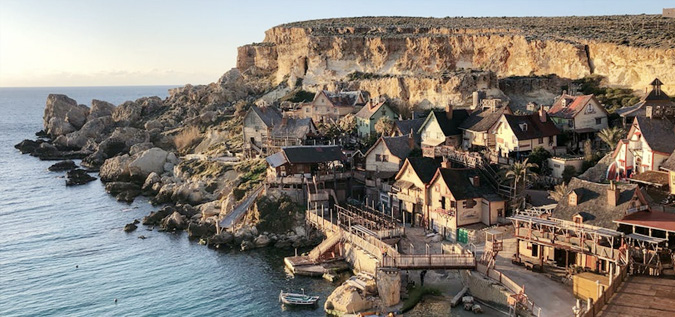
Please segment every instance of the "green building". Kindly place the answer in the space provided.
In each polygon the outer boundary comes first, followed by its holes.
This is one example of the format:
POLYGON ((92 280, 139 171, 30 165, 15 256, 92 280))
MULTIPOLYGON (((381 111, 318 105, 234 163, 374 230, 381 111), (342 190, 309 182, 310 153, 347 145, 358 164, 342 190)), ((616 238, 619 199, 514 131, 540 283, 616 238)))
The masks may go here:
POLYGON ((375 124, 383 117, 388 117, 393 121, 397 121, 397 115, 385 101, 377 101, 371 100, 355 115, 356 119, 357 129, 359 137, 363 138, 375 133, 375 124))

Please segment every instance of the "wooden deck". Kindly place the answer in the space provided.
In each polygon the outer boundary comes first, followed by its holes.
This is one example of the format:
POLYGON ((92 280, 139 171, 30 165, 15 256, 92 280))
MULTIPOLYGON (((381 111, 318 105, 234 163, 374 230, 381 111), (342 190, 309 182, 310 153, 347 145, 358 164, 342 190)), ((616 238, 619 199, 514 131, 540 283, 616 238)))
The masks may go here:
POLYGON ((598 316, 607 317, 631 316, 650 317, 656 317, 675 316, 675 280, 641 276, 631 276, 621 287, 598 316))

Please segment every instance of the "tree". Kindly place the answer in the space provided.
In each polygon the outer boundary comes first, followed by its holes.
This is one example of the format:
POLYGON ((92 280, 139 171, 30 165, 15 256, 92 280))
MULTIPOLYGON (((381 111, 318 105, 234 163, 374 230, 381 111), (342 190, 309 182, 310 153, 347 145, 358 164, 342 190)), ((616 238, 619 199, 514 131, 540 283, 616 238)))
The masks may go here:
POLYGON ((606 128, 602 130, 598 133, 598 136, 604 143, 608 145, 610 149, 614 149, 619 141, 623 138, 625 134, 624 130, 618 127, 614 127, 610 128, 606 128))
POLYGON ((569 182, 573 176, 574 177, 576 174, 576 168, 573 166, 566 166, 563 171, 562 173, 562 177, 565 183, 569 183, 569 182))
POLYGON ((538 167, 536 164, 528 162, 527 158, 524 162, 517 162, 511 165, 503 167, 505 171, 505 175, 506 179, 511 179, 513 182, 514 192, 516 197, 520 197, 522 192, 524 191, 526 187, 534 178, 534 174, 530 173, 530 170, 538 167))
POLYGON ((383 135, 391 132, 393 128, 394 123, 393 122, 389 117, 383 117, 379 119, 375 125, 375 130, 379 135, 383 135))
POLYGON ((554 200, 559 203, 564 200, 567 195, 569 189, 567 184, 563 183, 562 184, 556 185, 552 191, 548 191, 549 196, 548 197, 554 200))
POLYGON ((539 166, 534 171, 540 174, 544 174, 548 167, 547 160, 552 156, 551 153, 542 147, 535 147, 528 157, 528 161, 539 166))
POLYGON ((347 114, 342 118, 338 121, 338 125, 342 131, 343 133, 352 134, 356 132, 356 118, 351 114, 347 114))

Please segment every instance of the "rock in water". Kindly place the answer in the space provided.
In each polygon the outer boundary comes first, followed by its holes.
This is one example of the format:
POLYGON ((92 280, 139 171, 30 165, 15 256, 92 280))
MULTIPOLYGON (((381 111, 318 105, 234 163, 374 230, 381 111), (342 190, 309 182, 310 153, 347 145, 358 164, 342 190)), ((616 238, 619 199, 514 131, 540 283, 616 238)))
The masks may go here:
POLYGON ((71 160, 65 160, 67 161, 62 161, 54 164, 49 167, 48 170, 51 171, 64 171, 71 170, 77 168, 76 164, 71 160))
POLYGON ((159 148, 152 148, 141 153, 139 157, 132 161, 128 166, 131 177, 144 180, 152 173, 161 174, 164 172, 164 164, 167 158, 168 152, 159 148))
POLYGON ((129 223, 124 226, 124 231, 127 232, 131 232, 137 229, 137 225, 134 223, 129 223))
POLYGON ((269 237, 265 235, 259 235, 254 241, 256 247, 265 247, 270 244, 271 241, 269 237))
POLYGON ((172 207, 168 206, 167 206, 157 211, 152 212, 147 216, 143 218, 142 223, 144 225, 156 225, 160 223, 160 221, 169 215, 174 211, 172 207))
POLYGON ((70 171, 68 171, 66 177, 67 177, 66 184, 68 186, 80 185, 88 183, 92 181, 96 180, 96 178, 91 176, 85 171, 81 169, 74 169, 70 171))
POLYGON ((32 153, 36 151, 40 146, 40 144, 44 142, 39 140, 35 141, 26 139, 13 146, 17 149, 23 154, 32 153))
POLYGON ((171 215, 165 218, 161 221, 160 226, 163 230, 170 231, 183 230, 187 228, 187 218, 176 211, 174 211, 171 215))
POLYGON ((90 120, 101 117, 111 116, 116 106, 108 102, 99 100, 93 99, 92 104, 88 118, 90 120))

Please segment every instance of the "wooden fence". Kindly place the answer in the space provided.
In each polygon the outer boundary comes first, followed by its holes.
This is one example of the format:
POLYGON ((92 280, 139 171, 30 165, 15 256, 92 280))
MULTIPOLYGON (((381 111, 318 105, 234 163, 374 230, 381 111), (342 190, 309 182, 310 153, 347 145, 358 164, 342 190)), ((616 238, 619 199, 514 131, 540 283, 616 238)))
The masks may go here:
MULTIPOLYGON (((507 276, 503 274, 499 271, 495 269, 488 269, 487 265, 480 263, 476 263, 476 271, 490 278, 499 282, 515 294, 521 293, 526 294, 522 286, 521 286, 507 276)), ((528 295, 526 306, 534 315, 539 316, 541 313, 541 308, 536 305, 530 300, 528 295)))
POLYGON ((402 269, 465 269, 474 268, 476 264, 475 257, 471 254, 434 254, 426 255, 416 254, 414 255, 401 255, 391 256, 387 255, 382 262, 382 267, 394 267, 402 269))

